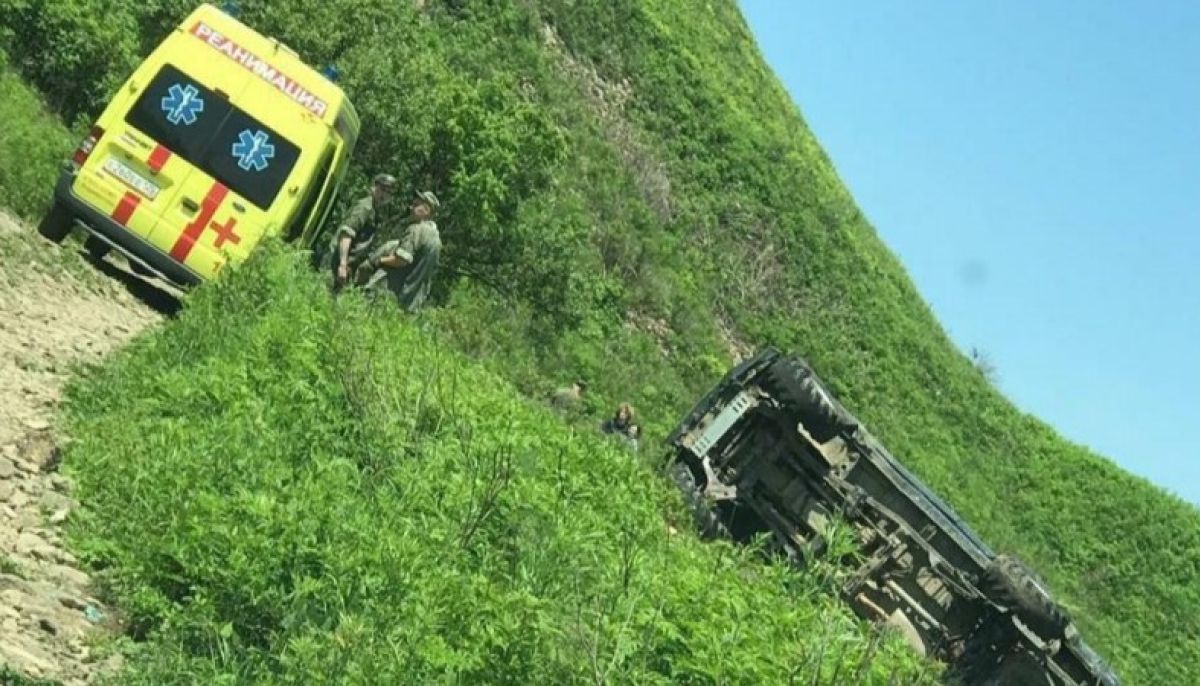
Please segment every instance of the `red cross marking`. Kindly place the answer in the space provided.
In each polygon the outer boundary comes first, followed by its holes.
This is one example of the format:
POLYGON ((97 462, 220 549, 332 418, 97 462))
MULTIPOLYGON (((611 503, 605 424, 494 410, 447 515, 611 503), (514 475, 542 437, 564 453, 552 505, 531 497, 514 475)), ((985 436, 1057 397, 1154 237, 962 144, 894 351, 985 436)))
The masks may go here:
POLYGON ((195 219, 187 225, 174 244, 170 253, 172 258, 181 263, 185 262, 200 235, 205 231, 209 223, 228 193, 228 189, 218 182, 212 185, 201 203, 201 208, 195 219))
POLYGON ((215 247, 220 249, 226 241, 235 244, 240 243, 241 237, 233 231, 237 221, 235 217, 229 217, 224 224, 218 224, 215 220, 210 223, 209 228, 216 232, 215 247))

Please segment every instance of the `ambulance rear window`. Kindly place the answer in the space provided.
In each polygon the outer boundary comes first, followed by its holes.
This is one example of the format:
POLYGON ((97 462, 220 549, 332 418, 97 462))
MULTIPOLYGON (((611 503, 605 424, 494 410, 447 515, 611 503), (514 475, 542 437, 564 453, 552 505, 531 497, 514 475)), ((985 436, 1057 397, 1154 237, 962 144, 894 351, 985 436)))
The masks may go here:
POLYGON ((126 116, 127 122, 260 208, 268 209, 299 157, 299 149, 272 129, 230 103, 226 96, 209 89, 171 65, 164 65, 126 116))

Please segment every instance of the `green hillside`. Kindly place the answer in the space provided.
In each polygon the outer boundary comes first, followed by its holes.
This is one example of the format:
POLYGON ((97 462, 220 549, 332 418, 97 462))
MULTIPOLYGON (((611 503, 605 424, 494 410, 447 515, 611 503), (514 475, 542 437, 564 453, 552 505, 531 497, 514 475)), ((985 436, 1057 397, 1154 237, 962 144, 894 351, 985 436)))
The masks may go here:
MULTIPOLYGON (((769 343, 803 353, 886 445, 949 500, 998 549, 1015 551, 1034 565, 1074 611, 1085 635, 1131 684, 1196 684, 1200 675, 1200 512, 1059 436, 1043 423, 1014 409, 953 346, 898 263, 865 220, 784 90, 765 65, 735 4, 727 0, 426 0, 333 0, 323 3, 240 1, 246 21, 281 38, 315 63, 336 62, 365 122, 353 183, 386 169, 414 186, 433 187, 445 202, 442 233, 448 249, 436 310, 421 318, 430 335, 481 362, 521 392, 536 396, 581 373, 592 381, 591 422, 621 398, 631 400, 644 418, 650 444, 730 365, 734 352, 769 343)), ((0 42, 13 64, 67 122, 85 121, 132 65, 192 6, 185 2, 0 0, 0 42)), ((122 403, 153 402, 158 386, 149 381, 123 389, 122 403)), ((182 461, 203 461, 205 445, 170 446, 182 461)), ((394 355, 403 361, 416 343, 397 332, 394 355)), ((77 422, 90 422, 84 402, 77 422)))
POLYGON ((506 382, 461 358, 429 333, 350 298, 333 303, 301 258, 270 248, 247 269, 196 296, 179 319, 87 377, 72 392, 68 428, 76 440, 67 458, 87 508, 74 537, 82 556, 104 569, 103 577, 120 602, 137 645, 127 684, 191 683, 380 684, 785 683, 792 675, 811 683, 933 683, 934 674, 896 638, 880 643, 829 594, 820 575, 797 576, 753 561, 748 551, 708 544, 681 532, 688 522, 677 493, 619 446, 561 425, 548 409, 522 399, 506 382))

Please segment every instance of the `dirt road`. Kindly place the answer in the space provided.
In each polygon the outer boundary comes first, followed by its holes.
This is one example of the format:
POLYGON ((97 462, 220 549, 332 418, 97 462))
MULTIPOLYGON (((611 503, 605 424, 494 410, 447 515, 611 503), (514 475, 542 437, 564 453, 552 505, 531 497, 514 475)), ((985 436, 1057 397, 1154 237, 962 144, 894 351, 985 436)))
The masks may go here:
POLYGON ((0 405, 0 682, 8 671, 28 677, 58 680, 67 685, 86 684, 97 672, 116 667, 117 657, 104 658, 95 649, 95 637, 116 628, 116 613, 95 597, 96 589, 61 542, 60 528, 77 506, 70 482, 57 471, 59 455, 54 431, 55 413, 64 381, 73 363, 95 361, 163 318, 120 279, 103 272, 117 269, 110 264, 99 270, 84 261, 70 248, 58 248, 41 239, 34 231, 0 212, 0 405))

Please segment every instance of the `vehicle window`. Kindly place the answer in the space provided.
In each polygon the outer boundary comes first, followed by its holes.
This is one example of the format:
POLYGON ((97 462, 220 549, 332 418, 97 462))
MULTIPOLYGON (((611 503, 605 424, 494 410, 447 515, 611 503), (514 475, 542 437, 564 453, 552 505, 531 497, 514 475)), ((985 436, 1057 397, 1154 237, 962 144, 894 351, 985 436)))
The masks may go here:
POLYGON ((232 108, 229 102, 168 64, 162 68, 127 114, 126 121, 171 151, 195 165, 202 158, 208 143, 214 136, 232 108))
POLYGON ((127 122, 260 208, 268 209, 299 158, 299 149, 272 129, 230 103, 224 96, 213 91, 171 65, 164 65, 144 91, 126 117, 127 122))
POLYGON ((338 134, 346 145, 351 146, 356 142, 357 134, 351 128, 347 111, 344 108, 339 114, 335 120, 335 129, 338 134))
POLYGON ((290 173, 299 155, 299 149, 272 130, 238 109, 234 108, 216 135, 204 159, 203 169, 260 208, 268 209, 290 173))

